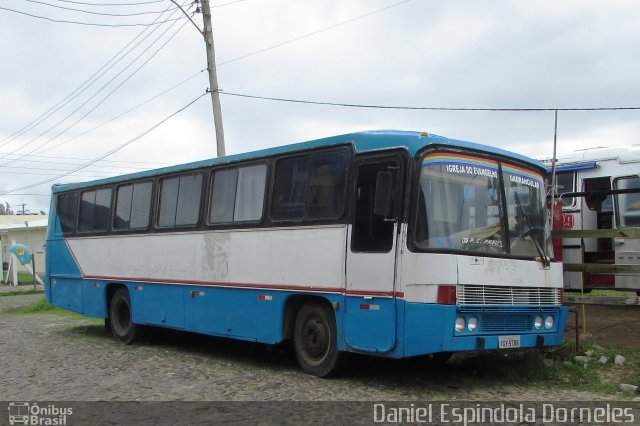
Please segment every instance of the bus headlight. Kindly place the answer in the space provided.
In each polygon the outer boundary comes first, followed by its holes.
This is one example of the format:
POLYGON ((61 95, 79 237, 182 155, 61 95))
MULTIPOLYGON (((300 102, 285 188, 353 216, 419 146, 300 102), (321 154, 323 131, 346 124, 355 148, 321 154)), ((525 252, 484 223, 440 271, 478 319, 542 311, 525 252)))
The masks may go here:
POLYGON ((537 317, 536 315, 534 322, 534 326, 536 330, 540 330, 542 328, 543 324, 543 317, 539 315, 537 317))
POLYGON ((472 332, 476 331, 478 324, 478 319, 475 317, 471 317, 469 320, 467 325, 467 329, 471 332, 472 332))
POLYGON ((554 324, 554 320, 553 316, 550 315, 546 317, 545 322, 545 328, 548 330, 552 328, 554 324))
POLYGON ((459 333, 465 330, 465 321, 464 317, 460 316, 455 320, 455 331, 459 333))

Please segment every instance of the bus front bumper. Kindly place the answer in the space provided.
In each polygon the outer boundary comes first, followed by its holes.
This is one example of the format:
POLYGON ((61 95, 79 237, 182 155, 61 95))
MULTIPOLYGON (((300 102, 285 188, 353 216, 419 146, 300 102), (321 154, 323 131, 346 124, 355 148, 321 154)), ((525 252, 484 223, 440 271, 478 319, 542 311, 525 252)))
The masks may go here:
POLYGON ((561 306, 466 306, 406 303, 405 312, 404 356, 411 356, 442 352, 536 348, 562 345, 569 308, 561 306), (545 322, 552 317, 552 323, 548 328, 545 322), (536 324, 540 325, 540 316, 543 324, 537 329, 536 324))

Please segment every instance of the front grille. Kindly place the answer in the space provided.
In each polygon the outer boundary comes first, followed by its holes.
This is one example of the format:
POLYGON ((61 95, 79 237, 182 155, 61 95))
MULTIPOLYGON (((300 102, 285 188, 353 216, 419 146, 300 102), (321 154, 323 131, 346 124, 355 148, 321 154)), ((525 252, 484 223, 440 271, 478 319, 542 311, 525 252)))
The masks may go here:
POLYGON ((458 305, 535 305, 539 306, 544 305, 561 305, 561 288, 554 288, 520 287, 504 286, 461 285, 456 286, 456 297, 458 305))
POLYGON ((531 330, 532 326, 531 322, 532 320, 530 315, 511 315, 505 316, 485 315, 481 317, 480 327, 480 331, 486 333, 509 332, 509 333, 516 332, 527 332, 531 330))

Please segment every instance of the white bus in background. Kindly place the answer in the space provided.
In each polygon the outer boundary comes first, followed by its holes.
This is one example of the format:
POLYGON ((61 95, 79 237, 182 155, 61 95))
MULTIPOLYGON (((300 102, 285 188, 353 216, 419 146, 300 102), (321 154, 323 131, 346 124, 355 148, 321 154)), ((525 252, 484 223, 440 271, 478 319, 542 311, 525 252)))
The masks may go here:
MULTIPOLYGON (((640 275, 637 271, 640 267, 640 253, 640 194, 640 179, 640 144, 628 147, 583 149, 557 158, 556 167, 557 201, 562 207, 562 231, 554 234, 562 237, 562 254, 554 253, 565 262, 564 280, 566 289, 579 290, 588 290, 601 288, 640 291, 640 275), (584 231, 573 233, 564 231, 584 231), (576 264, 583 264, 582 269, 576 264)), ((550 183, 551 159, 545 159, 548 173, 547 181, 550 183)))

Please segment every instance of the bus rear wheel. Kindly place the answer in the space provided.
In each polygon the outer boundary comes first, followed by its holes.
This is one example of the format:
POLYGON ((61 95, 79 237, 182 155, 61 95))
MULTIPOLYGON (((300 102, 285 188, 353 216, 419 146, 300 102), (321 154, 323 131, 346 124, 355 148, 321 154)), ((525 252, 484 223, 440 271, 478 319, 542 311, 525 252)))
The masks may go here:
POLYGON ((132 322, 132 313, 129 292, 124 288, 119 288, 113 295, 110 302, 109 313, 109 323, 112 334, 116 339, 126 344, 130 344, 139 338, 142 331, 142 327, 137 325, 132 322))
POLYGON ((300 309, 296 317, 294 331, 294 342, 296 357, 303 370, 318 377, 326 377, 336 372, 338 366, 339 352, 337 348, 337 330, 335 317, 328 307, 322 304, 306 304, 300 309))

